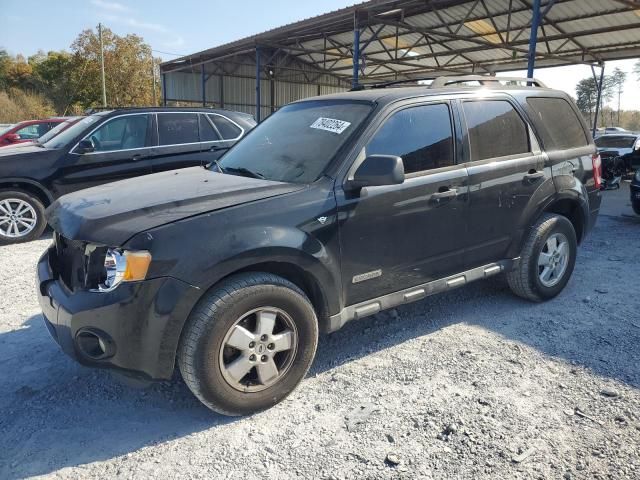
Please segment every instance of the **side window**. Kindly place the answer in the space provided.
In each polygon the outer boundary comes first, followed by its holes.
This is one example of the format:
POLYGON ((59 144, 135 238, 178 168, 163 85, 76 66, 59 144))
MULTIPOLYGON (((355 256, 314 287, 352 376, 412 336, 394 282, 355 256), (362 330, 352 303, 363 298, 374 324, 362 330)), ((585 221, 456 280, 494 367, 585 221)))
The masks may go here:
POLYGON ((565 99, 559 98, 528 97, 527 103, 533 112, 532 120, 535 125, 537 130, 542 138, 542 142, 546 150, 556 150, 580 147, 588 144, 587 138, 582 126, 582 123, 570 105, 565 99))
POLYGON ((42 127, 43 124, 33 124, 22 128, 15 132, 16 134, 20 135, 20 138, 24 140, 35 139, 39 138, 43 134, 47 131, 46 130, 41 133, 42 127))
POLYGON ((445 104, 434 104, 407 108, 393 114, 376 133, 366 147, 366 155, 380 154, 400 156, 403 160, 405 172, 408 174, 453 165, 454 161, 453 146, 453 135, 449 107, 445 104))
POLYGON ((198 115, 199 119, 200 141, 203 142, 216 141, 220 140, 220 137, 211 123, 204 114, 198 115))
POLYGON ((224 117, 217 115, 210 114, 208 116, 212 121, 220 133, 223 139, 228 140, 235 139, 239 137, 242 132, 240 128, 224 117))
POLYGON ((470 160, 474 161, 526 153, 530 151, 527 126, 515 109, 507 100, 483 100, 479 101, 463 101, 463 108, 469 134, 470 152, 470 160))
POLYGON ((127 115, 108 121, 91 134, 90 138, 93 142, 95 151, 102 152, 140 148, 147 146, 147 133, 149 129, 148 115, 142 114, 140 115, 127 115))
POLYGON ((171 145, 193 143, 199 142, 198 123, 198 115, 194 113, 158 113, 158 123, 159 145, 171 145))

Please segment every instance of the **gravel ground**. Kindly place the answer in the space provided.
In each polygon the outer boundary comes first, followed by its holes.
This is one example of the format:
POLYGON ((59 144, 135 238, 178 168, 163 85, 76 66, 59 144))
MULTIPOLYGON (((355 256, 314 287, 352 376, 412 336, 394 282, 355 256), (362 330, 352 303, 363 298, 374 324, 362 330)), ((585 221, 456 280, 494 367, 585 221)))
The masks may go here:
POLYGON ((559 297, 544 304, 531 304, 511 296, 502 278, 481 282, 349 325, 340 332, 321 338, 317 358, 307 379, 288 399, 271 410, 247 418, 231 419, 213 414, 198 403, 179 379, 142 390, 120 385, 106 372, 82 368, 63 355, 45 332, 34 295, 34 263, 49 242, 48 238, 24 245, 0 246, 0 479, 12 479, 36 476, 86 478, 294 478, 542 478, 547 479, 640 478, 640 297, 637 290, 640 273, 640 218, 630 214, 627 185, 619 192, 605 192, 604 208, 597 227, 581 248, 572 281, 559 297))

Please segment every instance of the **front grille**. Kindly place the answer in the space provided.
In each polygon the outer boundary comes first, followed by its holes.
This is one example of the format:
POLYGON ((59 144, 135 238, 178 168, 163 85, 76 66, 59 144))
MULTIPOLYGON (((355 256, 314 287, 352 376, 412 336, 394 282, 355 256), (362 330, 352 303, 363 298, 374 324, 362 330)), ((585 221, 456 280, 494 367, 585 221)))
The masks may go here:
POLYGON ((105 274, 104 269, 104 263, 107 248, 95 246, 87 250, 87 242, 68 239, 56 232, 54 235, 55 251, 55 258, 51 259, 51 265, 54 273, 68 289, 74 292, 78 290, 95 289, 104 279, 105 274))
POLYGON ((55 232, 55 248, 56 256, 54 270, 64 285, 73 292, 84 285, 85 271, 85 242, 67 239, 59 234, 55 232))

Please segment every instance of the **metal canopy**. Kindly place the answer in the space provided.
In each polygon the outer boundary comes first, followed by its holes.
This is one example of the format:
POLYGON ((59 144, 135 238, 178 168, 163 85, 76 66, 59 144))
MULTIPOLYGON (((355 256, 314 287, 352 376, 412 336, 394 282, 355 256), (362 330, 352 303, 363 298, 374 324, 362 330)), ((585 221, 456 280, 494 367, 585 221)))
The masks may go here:
POLYGON ((298 62, 312 66, 315 70, 348 80, 357 77, 363 82, 393 79, 465 73, 490 73, 527 68, 534 4, 541 3, 535 62, 537 67, 577 64, 600 64, 608 60, 640 57, 640 3, 628 0, 373 0, 294 23, 162 64, 164 73, 183 68, 254 52, 257 45, 265 52, 282 51, 298 62), (359 60, 354 68, 354 57, 359 60))

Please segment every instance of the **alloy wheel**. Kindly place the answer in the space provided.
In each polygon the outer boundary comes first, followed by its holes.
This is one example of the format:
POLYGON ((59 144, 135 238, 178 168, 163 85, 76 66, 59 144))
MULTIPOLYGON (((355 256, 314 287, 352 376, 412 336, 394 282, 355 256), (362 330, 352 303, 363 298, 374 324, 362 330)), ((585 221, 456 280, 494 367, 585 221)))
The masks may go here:
POLYGON ((555 233, 549 237, 543 245, 538 258, 538 271, 539 279, 543 286, 548 287, 552 287, 559 283, 567 269, 569 261, 570 248, 567 237, 561 233, 555 233))
POLYGON ((246 313, 235 322, 228 331, 224 338, 220 352, 220 366, 223 377, 231 387, 244 392, 255 392, 263 390, 273 385, 284 377, 293 362, 298 346, 298 334, 295 324, 290 316, 282 310, 274 307, 263 307, 246 313))
POLYGON ((13 198, 7 198, 0 201, 0 235, 10 238, 18 238, 26 236, 33 231, 37 224, 37 213, 33 206, 24 200, 13 198))

